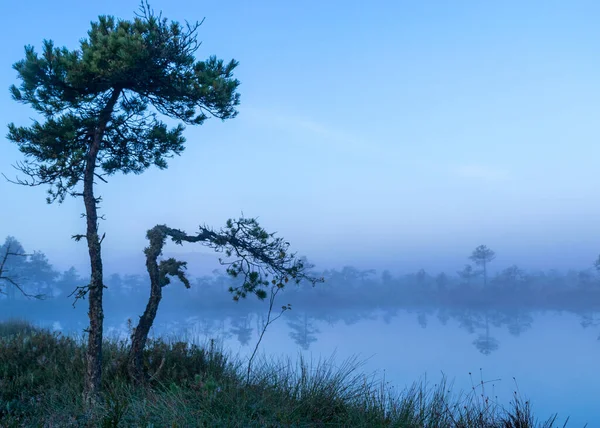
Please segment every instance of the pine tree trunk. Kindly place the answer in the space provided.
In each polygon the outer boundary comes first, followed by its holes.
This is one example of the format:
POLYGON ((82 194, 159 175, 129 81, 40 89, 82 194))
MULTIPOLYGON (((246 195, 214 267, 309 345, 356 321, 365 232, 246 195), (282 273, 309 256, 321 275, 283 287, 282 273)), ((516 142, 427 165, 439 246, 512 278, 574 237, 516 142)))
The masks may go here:
POLYGON ((130 375, 134 381, 141 382, 145 381, 146 377, 143 371, 143 352, 148 336, 150 329, 153 325, 162 296, 162 289, 160 268, 158 262, 158 258, 161 254, 165 241, 165 234, 161 227, 156 227, 148 231, 147 237, 150 242, 149 246, 144 251, 146 258, 146 265, 151 283, 151 290, 149 299, 145 310, 132 334, 132 342, 128 359, 128 370, 130 375))
MULTIPOLYGON (((87 239, 91 270, 91 281, 89 287, 89 329, 87 355, 86 354, 87 365, 84 394, 88 403, 93 404, 98 397, 100 391, 102 366, 102 350, 103 328, 103 271, 100 240, 98 235, 97 210, 96 200, 93 193, 93 167, 86 166, 86 176, 84 180, 84 201, 86 209, 87 227, 86 235, 87 239)), ((95 157, 93 161, 88 160, 88 165, 95 163, 95 157)))
POLYGON ((99 121, 89 148, 84 173, 84 183, 83 196, 86 212, 86 220, 87 224, 86 235, 90 260, 91 274, 88 297, 89 301, 89 309, 88 314, 89 320, 88 345, 86 357, 87 364, 84 385, 84 397, 86 402, 92 406, 98 402, 101 388, 102 362, 103 322, 104 317, 103 308, 103 268, 101 254, 101 244, 98 232, 97 200, 94 194, 94 183, 96 163, 106 128, 120 94, 120 90, 114 89, 109 100, 99 116, 99 121))
POLYGON ((132 335, 132 341, 129 354, 128 369, 130 376, 137 382, 141 382, 145 381, 145 375, 143 369, 143 352, 148 336, 150 329, 153 325, 162 296, 162 288, 159 282, 159 270, 157 260, 158 255, 153 257, 147 253, 147 267, 151 282, 151 293, 147 305, 143 314, 140 318, 139 322, 132 335))
POLYGON ((484 287, 487 287, 487 265, 484 260, 483 266, 484 280, 484 287))

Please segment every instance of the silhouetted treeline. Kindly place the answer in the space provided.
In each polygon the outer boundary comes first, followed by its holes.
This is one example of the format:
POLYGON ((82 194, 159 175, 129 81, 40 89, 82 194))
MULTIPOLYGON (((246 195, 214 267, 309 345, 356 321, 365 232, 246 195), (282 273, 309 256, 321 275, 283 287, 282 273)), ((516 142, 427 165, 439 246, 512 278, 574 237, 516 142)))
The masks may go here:
MULTIPOLYGON (((362 270, 349 266, 312 273, 325 278, 325 283, 313 287, 306 284, 286 288, 280 298, 282 303, 305 309, 323 307, 376 309, 403 308, 494 309, 547 309, 581 311, 600 309, 600 278, 593 268, 562 273, 555 270, 530 272, 513 265, 485 278, 482 271, 478 271, 468 265, 453 274, 443 272, 434 274, 421 269, 413 273, 395 276, 388 271, 362 270)), ((90 281, 73 268, 63 272, 57 272, 43 252, 33 252, 27 257, 10 258, 5 267, 26 291, 47 296, 45 304, 52 305, 74 300, 69 295, 79 286, 85 285, 90 281)), ((164 290, 165 298, 163 302, 165 309, 172 307, 203 310, 235 305, 237 309, 246 308, 250 311, 264 308, 256 298, 235 304, 227 290, 238 283, 224 272, 215 270, 212 275, 191 278, 192 289, 186 289, 176 282, 164 290)), ((122 275, 115 273, 106 277, 106 302, 113 308, 131 310, 133 305, 142 307, 149 293, 149 279, 142 275, 122 275)), ((0 281, 0 303, 25 301, 25 297, 16 292, 11 283, 0 281)), ((0 249, 0 254, 9 244, 23 253, 26 251, 14 237, 8 237, 0 249)))

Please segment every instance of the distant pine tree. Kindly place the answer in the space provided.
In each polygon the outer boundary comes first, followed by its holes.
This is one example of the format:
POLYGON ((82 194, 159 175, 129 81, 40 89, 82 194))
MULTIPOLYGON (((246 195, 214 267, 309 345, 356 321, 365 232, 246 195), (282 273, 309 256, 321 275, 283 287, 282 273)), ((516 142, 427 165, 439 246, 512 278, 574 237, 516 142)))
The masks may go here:
POLYGON ((477 265, 483 267, 484 286, 488 285, 487 284, 487 264, 495 259, 495 252, 490 249, 484 245, 479 245, 473 252, 469 258, 471 260, 477 265))

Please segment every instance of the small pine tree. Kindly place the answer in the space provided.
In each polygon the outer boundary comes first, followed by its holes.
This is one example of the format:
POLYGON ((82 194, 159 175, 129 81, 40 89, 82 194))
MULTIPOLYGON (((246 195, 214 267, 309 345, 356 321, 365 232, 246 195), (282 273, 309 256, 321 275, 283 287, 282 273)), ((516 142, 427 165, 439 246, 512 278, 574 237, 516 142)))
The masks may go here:
POLYGON ((484 245, 479 245, 473 252, 469 259, 473 261, 477 266, 482 266, 483 270, 484 282, 484 286, 488 285, 487 284, 487 264, 495 259, 495 252, 490 249, 484 245))

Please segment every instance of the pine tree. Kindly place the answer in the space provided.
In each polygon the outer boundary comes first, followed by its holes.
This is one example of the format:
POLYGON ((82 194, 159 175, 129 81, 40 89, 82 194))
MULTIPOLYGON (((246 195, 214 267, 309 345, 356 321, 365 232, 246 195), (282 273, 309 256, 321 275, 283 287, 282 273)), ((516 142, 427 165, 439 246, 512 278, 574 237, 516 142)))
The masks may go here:
POLYGON ((14 65, 21 83, 11 87, 12 99, 30 106, 41 116, 42 121, 34 120, 29 128, 9 124, 8 139, 17 144, 27 160, 16 165, 27 178, 17 178, 16 183, 33 186, 49 185, 48 203, 62 202, 67 195, 82 197, 85 205, 86 231, 73 237, 77 240, 86 238, 91 265, 91 279, 88 285, 79 289, 78 297, 89 296, 89 328, 85 395, 90 403, 98 398, 101 382, 103 322, 103 271, 100 239, 98 228, 98 205, 100 198, 95 194, 96 180, 104 181, 116 172, 140 174, 153 165, 161 169, 167 168, 167 159, 184 151, 184 125, 199 125, 212 116, 223 120, 235 117, 237 113, 239 81, 232 76, 238 62, 233 60, 227 63, 213 56, 204 61, 197 61, 194 56, 198 48, 197 31, 201 23, 183 26, 154 13, 147 3, 143 3, 133 20, 122 20, 109 16, 100 16, 80 43, 79 49, 56 48, 51 40, 45 40, 40 54, 31 46, 25 47, 25 58, 14 65), (171 129, 161 120, 161 115, 177 120, 179 124, 171 129))
POLYGON ((487 264, 494 260, 496 256, 494 251, 493 251, 484 245, 479 245, 473 252, 469 258, 471 260, 477 265, 483 267, 484 285, 485 287, 487 284, 487 264))

